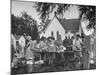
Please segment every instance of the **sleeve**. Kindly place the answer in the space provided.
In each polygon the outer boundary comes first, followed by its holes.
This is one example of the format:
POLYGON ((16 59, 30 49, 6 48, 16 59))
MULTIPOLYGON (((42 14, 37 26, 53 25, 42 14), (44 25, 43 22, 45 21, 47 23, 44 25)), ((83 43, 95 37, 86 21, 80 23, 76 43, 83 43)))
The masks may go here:
POLYGON ((83 43, 81 38, 80 40, 79 38, 80 43, 83 43))
POLYGON ((31 43, 31 50, 34 50, 36 44, 33 40, 31 43))
POLYGON ((75 39, 72 41, 73 45, 75 45, 75 39))

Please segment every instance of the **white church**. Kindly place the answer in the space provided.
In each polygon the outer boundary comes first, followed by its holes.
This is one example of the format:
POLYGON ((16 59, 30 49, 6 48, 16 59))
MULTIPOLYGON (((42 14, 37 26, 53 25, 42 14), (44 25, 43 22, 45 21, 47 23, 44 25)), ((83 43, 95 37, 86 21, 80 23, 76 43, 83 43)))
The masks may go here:
POLYGON ((43 28, 41 33, 40 34, 40 38, 43 36, 48 38, 48 37, 52 36, 56 39, 59 38, 63 40, 65 39, 66 33, 70 32, 74 34, 78 32, 79 33, 81 33, 81 29, 80 25, 81 27, 80 23, 81 24, 79 19, 59 19, 56 15, 55 13, 55 17, 54 15, 53 19, 49 20, 48 19, 43 27, 40 27, 43 25, 38 26, 41 28, 43 28))

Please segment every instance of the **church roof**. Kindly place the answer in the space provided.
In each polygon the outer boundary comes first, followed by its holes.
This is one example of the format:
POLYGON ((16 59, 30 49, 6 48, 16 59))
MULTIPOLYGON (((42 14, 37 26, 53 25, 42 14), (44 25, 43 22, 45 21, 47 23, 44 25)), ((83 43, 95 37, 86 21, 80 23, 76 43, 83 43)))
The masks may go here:
POLYGON ((64 19, 59 19, 59 21, 63 27, 66 31, 67 33, 70 29, 71 32, 78 32, 80 23, 79 19, 68 19, 70 20, 64 19))
MULTIPOLYGON (((78 32, 80 23, 80 20, 78 19, 60 19, 56 17, 65 30, 67 33, 69 30, 74 33, 77 32, 78 32)), ((45 30, 51 21, 52 20, 47 20, 44 27, 43 32, 45 30)))
POLYGON ((45 23, 43 30, 44 31, 48 26, 51 21, 52 20, 47 20, 45 23))

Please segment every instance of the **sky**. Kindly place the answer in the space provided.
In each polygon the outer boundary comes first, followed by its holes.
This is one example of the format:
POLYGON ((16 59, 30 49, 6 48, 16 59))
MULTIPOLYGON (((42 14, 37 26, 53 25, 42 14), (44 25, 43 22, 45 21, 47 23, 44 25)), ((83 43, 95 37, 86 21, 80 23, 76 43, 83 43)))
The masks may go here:
POLYGON ((36 11, 33 7, 34 3, 32 2, 26 1, 28 2, 24 1, 12 1, 12 10, 11 8, 12 14, 14 14, 16 16, 21 16, 21 13, 25 11, 26 13, 27 11, 27 14, 31 16, 33 18, 39 22, 40 22, 39 17, 36 11))
MULTIPOLYGON (((28 15, 33 16, 31 17, 35 19, 36 20, 37 20, 38 25, 41 21, 39 18, 39 16, 35 9, 36 8, 33 8, 34 3, 30 1, 12 1, 12 10, 11 8, 12 14, 14 14, 16 16, 21 16, 21 12, 25 11, 25 13, 26 11, 28 15)), ((67 10, 64 14, 64 18, 69 19, 78 18, 79 14, 79 12, 77 6, 71 6, 68 11, 67 10)), ((50 19, 52 19, 54 15, 53 12, 50 16, 50 19)), ((56 11, 56 8, 55 9, 56 11)))

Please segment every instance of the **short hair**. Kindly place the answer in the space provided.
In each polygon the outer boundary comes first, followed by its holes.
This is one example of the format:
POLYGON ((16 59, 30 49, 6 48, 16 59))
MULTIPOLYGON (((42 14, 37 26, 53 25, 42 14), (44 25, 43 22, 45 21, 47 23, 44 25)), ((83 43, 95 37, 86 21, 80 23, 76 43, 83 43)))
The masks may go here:
POLYGON ((80 37, 79 33, 78 35, 77 33, 76 37, 80 37))
POLYGON ((16 41, 16 44, 19 44, 19 41, 16 41))

